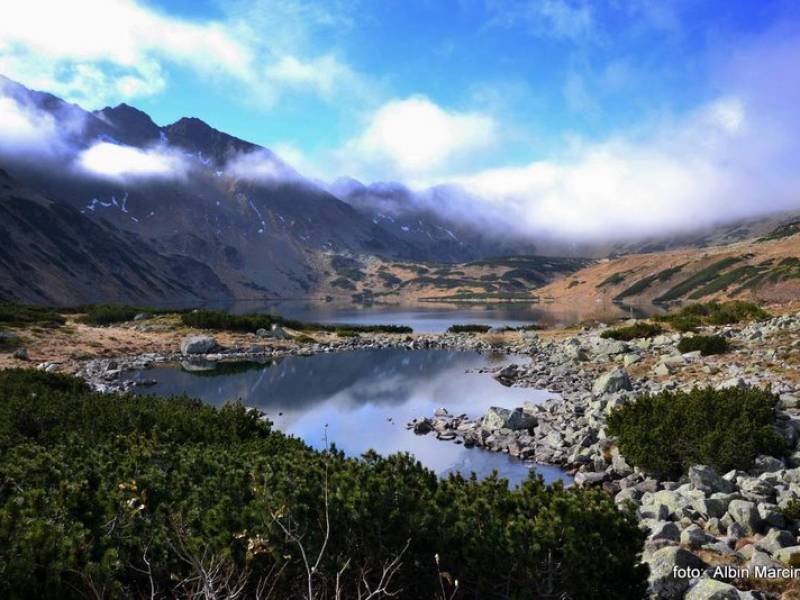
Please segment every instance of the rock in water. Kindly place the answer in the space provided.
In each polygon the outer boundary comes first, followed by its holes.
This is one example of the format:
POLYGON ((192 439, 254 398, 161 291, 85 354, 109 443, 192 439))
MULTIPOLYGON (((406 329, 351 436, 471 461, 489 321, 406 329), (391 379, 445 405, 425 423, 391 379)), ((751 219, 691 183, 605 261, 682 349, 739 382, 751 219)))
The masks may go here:
POLYGON ((193 336, 188 336, 181 341, 181 354, 205 354, 210 352, 215 349, 218 345, 214 337, 205 335, 197 335, 193 336))
POLYGON ((632 390, 632 385, 626 371, 622 368, 617 368, 597 378, 593 385, 592 392, 596 395, 600 395, 618 392, 625 390, 632 390))
POLYGON ((483 427, 488 430, 493 430, 500 429, 506 426, 506 424, 511 414, 511 411, 507 409, 499 407, 490 407, 485 415, 484 415, 482 423, 483 427))

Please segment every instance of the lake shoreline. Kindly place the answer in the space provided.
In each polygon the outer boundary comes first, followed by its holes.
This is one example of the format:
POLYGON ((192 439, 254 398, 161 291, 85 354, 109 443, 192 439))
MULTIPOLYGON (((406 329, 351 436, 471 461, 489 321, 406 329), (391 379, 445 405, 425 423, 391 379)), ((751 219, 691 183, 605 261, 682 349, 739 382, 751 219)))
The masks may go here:
POLYGON ((761 322, 701 327, 700 333, 725 337, 732 351, 718 356, 701 356, 699 352, 680 353, 677 346, 683 335, 669 332, 627 342, 600 337, 605 326, 542 332, 526 331, 479 334, 389 334, 367 333, 351 337, 322 334, 309 341, 264 338, 253 334, 218 333, 211 342, 221 347, 196 353, 177 349, 187 337, 209 334, 172 326, 158 320, 106 327, 110 337, 122 336, 123 330, 166 336, 159 351, 41 362, 38 369, 71 372, 83 378, 95 389, 108 392, 123 391, 134 385, 129 373, 188 360, 214 361, 266 361, 285 357, 388 348, 413 350, 436 349, 525 356, 525 363, 507 366, 491 373, 504 384, 558 392, 561 396, 539 405, 525 405, 478 415, 421 415, 407 425, 438 436, 442 443, 459 443, 557 466, 574 475, 576 486, 602 487, 621 507, 634 505, 640 526, 648 532, 642 559, 651 566, 650 590, 684 590, 696 582, 675 577, 672 566, 690 562, 710 568, 724 562, 747 568, 765 564, 779 566, 800 556, 799 523, 786 521, 780 511, 800 496, 800 396, 800 313, 780 315, 761 322), (607 414, 642 394, 687 390, 699 385, 720 389, 745 386, 768 387, 780 398, 775 423, 792 443, 787 456, 762 456, 753 472, 716 473, 699 464, 678 482, 657 479, 630 465, 604 430, 607 414))

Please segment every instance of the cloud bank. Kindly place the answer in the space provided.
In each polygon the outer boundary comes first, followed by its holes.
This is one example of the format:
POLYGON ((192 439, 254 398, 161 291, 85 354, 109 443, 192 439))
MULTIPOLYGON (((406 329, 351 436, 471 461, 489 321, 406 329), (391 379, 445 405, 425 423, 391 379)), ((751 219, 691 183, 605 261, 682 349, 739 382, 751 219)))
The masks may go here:
MULTIPOLYGON (((599 140, 566 138, 563 152, 525 164, 470 170, 461 169, 454 157, 459 151, 484 151, 488 143, 503 144, 490 118, 455 116, 425 100, 391 102, 374 114, 362 134, 344 148, 364 156, 380 156, 399 167, 418 192, 437 185, 436 193, 419 193, 417 199, 446 216, 532 237, 544 236, 579 241, 640 238, 683 231, 779 211, 800 209, 800 72, 794 66, 800 53, 800 29, 784 28, 726 49, 712 65, 709 74, 718 95, 683 113, 657 117, 599 140), (414 119, 416 112, 431 114, 429 119, 414 119)), ((372 173, 373 163, 364 160, 360 173, 372 173)))
MULTIPOLYGON (((292 43, 291 52, 272 41, 277 35, 266 36, 252 24, 251 13, 234 13, 230 18, 202 21, 192 21, 161 13, 139 0, 77 0, 73 2, 54 2, 50 0, 27 0, 4 12, 0 24, 0 73, 35 89, 45 89, 66 99, 93 108, 161 93, 168 85, 170 65, 185 68, 208 79, 241 86, 247 93, 242 95, 265 106, 272 105, 285 90, 302 90, 327 98, 346 87, 360 88, 360 76, 333 54, 309 55, 292 43)), ((286 21, 300 19, 302 15, 284 14, 286 21)), ((262 9, 275 13, 275 6, 262 9)))

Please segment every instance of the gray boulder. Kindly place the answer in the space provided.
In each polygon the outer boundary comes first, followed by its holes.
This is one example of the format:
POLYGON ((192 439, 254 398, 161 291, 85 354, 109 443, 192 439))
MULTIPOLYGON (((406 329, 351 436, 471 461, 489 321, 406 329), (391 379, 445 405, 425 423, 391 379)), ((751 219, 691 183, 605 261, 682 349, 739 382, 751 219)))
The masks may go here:
POLYGON ((777 560, 787 565, 794 567, 800 566, 800 546, 791 546, 777 550, 774 556, 777 560))
POLYGON ((683 600, 739 600, 741 597, 740 592, 732 585, 713 579, 706 577, 702 577, 686 594, 683 600))
POLYGON ((484 416, 482 423, 484 428, 490 430, 495 430, 507 428, 513 430, 525 430, 535 428, 538 422, 536 416, 527 412, 522 408, 518 408, 511 410, 499 407, 491 407, 484 416))
POLYGON ((680 533, 680 540, 681 544, 694 548, 699 548, 707 544, 715 543, 717 541, 715 537, 706 533, 706 532, 696 524, 692 524, 681 532, 680 533))
POLYGON ((723 479, 710 467, 703 465, 695 465, 690 467, 688 475, 691 483, 694 488, 702 491, 707 494, 718 492, 729 493, 733 491, 735 487, 733 483, 723 479))
POLYGON ((192 336, 187 336, 182 340, 180 348, 182 354, 206 354, 218 347, 217 342, 214 337, 206 335, 196 335, 192 336))
POLYGON ((728 507, 728 512, 735 522, 743 527, 747 535, 751 535, 757 532, 760 528, 762 521, 755 503, 739 499, 731 501, 728 507))
POLYGON ((592 391, 595 395, 599 395, 613 393, 625 390, 632 390, 631 382, 626 371, 622 368, 617 368, 602 375, 596 379, 593 385, 592 391))
POLYGON ((675 577, 675 569, 705 569, 705 563, 691 552, 680 547, 670 546, 658 550, 651 555, 647 561, 650 567, 649 586, 653 597, 667 599, 681 598, 689 586, 690 578, 675 577))
POLYGON ((500 407, 490 407, 483 418, 482 424, 485 429, 490 430, 497 430, 505 427, 511 414, 511 410, 500 407))
POLYGON ((506 427, 513 430, 524 430, 533 429, 538 423, 536 416, 526 411, 522 408, 517 408, 511 412, 506 422, 506 427))

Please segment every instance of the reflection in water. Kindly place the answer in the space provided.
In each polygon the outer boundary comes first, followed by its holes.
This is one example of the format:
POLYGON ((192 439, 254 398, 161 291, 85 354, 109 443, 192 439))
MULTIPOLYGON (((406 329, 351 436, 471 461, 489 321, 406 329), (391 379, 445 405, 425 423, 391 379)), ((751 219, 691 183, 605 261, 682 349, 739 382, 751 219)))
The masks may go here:
MULTIPOLYGON (((464 371, 486 366, 489 360, 501 364, 508 361, 507 357, 487 358, 476 353, 435 350, 417 351, 388 349, 324 354, 307 357, 289 357, 275 364, 212 376, 207 372, 200 375, 176 369, 159 369, 140 374, 144 378, 157 380, 155 391, 160 394, 184 393, 216 405, 237 399, 266 413, 278 429, 301 438, 314 447, 322 448, 324 437, 348 454, 355 456, 373 449, 384 455, 404 451, 410 451, 427 466, 440 474, 457 471, 485 476, 494 469, 514 483, 527 477, 529 465, 507 456, 437 440, 432 436, 417 436, 404 427, 414 417, 431 415, 437 407, 446 407, 451 413, 477 416, 493 405, 513 408, 527 401, 539 402, 548 396, 546 392, 500 385, 489 375, 464 371)), ((536 466, 548 482, 564 476, 554 467, 536 466)))

